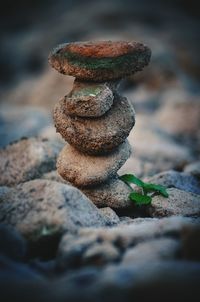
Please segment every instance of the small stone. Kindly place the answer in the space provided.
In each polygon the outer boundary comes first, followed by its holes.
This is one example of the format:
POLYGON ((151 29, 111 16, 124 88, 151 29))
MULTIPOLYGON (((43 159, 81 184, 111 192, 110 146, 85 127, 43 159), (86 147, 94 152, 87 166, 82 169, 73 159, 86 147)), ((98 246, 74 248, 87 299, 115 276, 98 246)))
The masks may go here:
POLYGON ((107 155, 97 156, 87 155, 80 152, 70 145, 66 145, 63 149, 59 155, 58 159, 57 164, 58 173, 66 180, 79 187, 92 186, 104 182, 116 174, 118 170, 130 156, 131 150, 129 143, 126 141, 120 145, 117 149, 107 155))
POLYGON ((105 208, 100 208, 99 210, 107 219, 110 223, 110 225, 115 225, 119 223, 120 223, 120 219, 116 213, 109 207, 103 207, 105 208))
POLYGON ((81 236, 76 237, 71 235, 67 233, 63 235, 59 245, 58 250, 57 256, 56 258, 57 268, 61 271, 65 270, 67 268, 71 268, 80 267, 81 263, 82 256, 84 253, 88 248, 89 247, 97 242, 97 239, 95 235, 91 234, 87 236, 81 236))
POLYGON ((4 149, 0 150, 0 185, 6 186, 10 186, 18 184, 35 178, 39 178, 43 173, 48 172, 56 168, 56 158, 62 146, 61 144, 44 139, 34 138, 29 139, 23 139, 13 144, 9 145, 4 149))
POLYGON ((85 228, 79 229, 79 236, 83 237, 87 237, 92 235, 96 237, 96 241, 100 242, 104 241, 112 243, 118 248, 124 250, 137 244, 141 243, 145 241, 153 240, 157 238, 168 237, 177 238, 181 238, 184 227, 189 227, 193 225, 196 225, 191 218, 178 216, 172 216, 174 217, 156 218, 146 218, 139 222, 138 219, 133 219, 132 224, 120 224, 111 228, 99 228, 93 229, 85 228))
POLYGON ((151 169, 153 174, 156 172, 167 171, 165 170, 173 169, 180 170, 193 159, 191 151, 186 145, 180 144, 176 142, 159 128, 152 126, 152 116, 144 115, 139 115, 137 119, 137 123, 134 131, 131 131, 129 137, 129 143, 134 145, 134 152, 135 156, 145 161, 153 163, 154 171, 151 169))
POLYGON ((145 301, 143 302, 153 301, 157 302, 161 300, 164 302, 171 301, 190 301, 193 296, 199 297, 200 291, 199 287, 200 273, 200 267, 199 262, 170 260, 161 261, 151 261, 143 263, 139 263, 112 265, 106 267, 99 276, 98 280, 95 280, 94 288, 97 290, 92 292, 94 297, 105 297, 103 302, 125 301, 129 302, 134 301, 145 301))
POLYGON ((194 162, 190 164, 189 164, 184 168, 184 172, 188 173, 194 176, 199 179, 200 179, 200 161, 196 161, 198 162, 194 162))
POLYGON ((113 99, 114 97, 112 92, 108 85, 104 84, 93 83, 81 82, 75 81, 74 84, 73 89, 64 99, 66 110, 65 112, 71 116, 88 117, 97 117, 101 116, 107 112, 111 107, 113 103, 113 99))
POLYGON ((160 173, 148 178, 145 178, 144 180, 151 183, 154 183, 162 185, 168 188, 176 188, 180 190, 197 194, 200 194, 200 184, 198 179, 191 175, 187 173, 179 172, 171 170, 164 172, 160 173))
POLYGON ((149 208, 149 213, 151 217, 163 217, 167 216, 180 215, 190 217, 199 217, 200 213, 200 195, 195 194, 173 188, 168 188, 170 189, 167 189, 169 196, 168 198, 164 198, 163 196, 158 195, 153 197, 152 204, 149 208))
POLYGON ((52 181, 37 179, 21 184, 10 190, 5 194, 2 195, 0 201, 0 221, 6 224, 14 227, 24 236, 31 241, 36 241, 47 236, 51 237, 61 235, 64 231, 74 232, 77 228, 85 226, 99 226, 106 225, 106 219, 98 210, 90 200, 77 189, 68 185, 52 181))
POLYGON ((109 243, 105 242, 101 243, 97 243, 87 249, 82 258, 82 261, 84 265, 88 265, 101 266, 106 264, 110 262, 114 262, 119 261, 121 256, 120 253, 120 252, 116 247, 109 243))
MULTIPOLYGON (((44 109, 34 106, 27 106, 27 99, 31 93, 31 91, 34 91, 33 87, 31 86, 26 96, 22 96, 25 101, 22 107, 18 105, 21 100, 16 101, 12 100, 9 105, 0 105, 0 147, 4 148, 11 143, 13 143, 25 137, 27 138, 35 136, 39 136, 42 131, 51 124, 51 119, 49 114, 44 109)), ((34 102, 36 101, 38 96, 44 88, 40 88, 40 93, 38 90, 38 95, 34 98, 34 102)), ((17 89, 20 90, 21 86, 20 88, 17 84, 17 89)), ((12 95, 15 99, 16 94, 12 95)), ((33 86, 33 79, 31 83, 33 86)))
POLYGON ((113 209, 128 208, 132 206, 132 202, 129 199, 129 195, 131 191, 131 190, 124 182, 117 178, 114 178, 109 181, 105 183, 86 189, 82 189, 83 193, 98 207, 105 207, 107 206, 113 208, 113 209))
POLYGON ((175 136, 181 136, 185 137, 187 135, 195 137, 199 137, 198 136, 200 125, 200 113, 199 98, 195 99, 191 98, 189 99, 181 99, 165 102, 163 106, 157 112, 155 116, 155 121, 157 121, 159 127, 166 131, 168 133, 175 136))
POLYGON ((120 219, 120 223, 121 225, 125 225, 134 224, 134 225, 139 224, 146 222, 152 222, 158 220, 158 218, 152 218, 148 217, 142 218, 138 217, 140 218, 133 218, 126 216, 121 216, 120 219))
POLYGON ((52 51, 49 57, 49 62, 51 66, 61 73, 73 76, 80 80, 98 81, 103 82, 103 81, 121 78, 132 74, 143 69, 143 67, 149 63, 151 53, 150 49, 141 43, 133 42, 118 41, 114 42, 110 41, 101 41, 97 42, 85 42, 67 43, 60 45, 52 51))
POLYGON ((142 262, 149 262, 161 260, 168 260, 172 259, 177 258, 179 251, 180 253, 181 246, 180 242, 181 241, 170 238, 158 238, 160 239, 155 239, 140 243, 134 247, 127 250, 123 258, 122 264, 130 264, 142 262))
POLYGON ((65 114, 65 104, 62 99, 55 107, 54 114, 54 118, 55 124, 57 131, 61 134, 63 138, 76 148, 84 153, 93 154, 99 154, 109 152, 121 144, 126 139, 135 123, 135 117, 134 110, 126 98, 120 96, 116 94, 114 100, 113 106, 111 108, 107 113, 100 117, 96 118, 91 118, 71 117, 65 114))

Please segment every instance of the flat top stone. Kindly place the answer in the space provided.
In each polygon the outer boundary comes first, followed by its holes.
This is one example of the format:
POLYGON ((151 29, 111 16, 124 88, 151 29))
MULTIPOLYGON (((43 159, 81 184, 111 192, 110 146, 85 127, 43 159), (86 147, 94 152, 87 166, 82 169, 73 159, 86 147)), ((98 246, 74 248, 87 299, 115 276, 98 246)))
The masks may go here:
POLYGON ((73 76, 80 80, 98 82, 103 82, 109 80, 120 79, 141 70, 150 62, 151 52, 149 48, 141 43, 134 41, 104 41, 92 42, 88 42, 77 42, 61 44, 52 51, 49 56, 49 62, 51 66, 61 73, 73 76))
POLYGON ((142 52, 144 51, 146 47, 142 44, 134 41, 133 42, 123 41, 101 41, 93 42, 89 41, 87 42, 81 42, 67 43, 60 49, 60 53, 70 52, 73 54, 75 54, 86 57, 101 58, 112 58, 132 53, 136 51, 140 51, 142 52))

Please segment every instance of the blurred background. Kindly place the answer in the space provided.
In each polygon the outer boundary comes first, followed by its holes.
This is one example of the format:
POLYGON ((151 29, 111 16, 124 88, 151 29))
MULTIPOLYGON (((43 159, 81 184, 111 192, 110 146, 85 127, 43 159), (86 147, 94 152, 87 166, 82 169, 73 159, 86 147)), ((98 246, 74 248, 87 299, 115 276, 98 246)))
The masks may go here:
POLYGON ((200 25, 198 3, 193 0, 95 0, 24 0, 14 1, 2 1, 0 24, 0 90, 0 142, 1 148, 21 137, 39 135, 53 139, 57 139, 51 115, 54 104, 71 90, 73 81, 72 77, 60 75, 48 65, 48 56, 53 47, 62 42, 92 40, 136 40, 146 44, 152 49, 152 57, 150 65, 138 74, 123 81, 121 90, 133 103, 137 114, 136 125, 130 136, 131 143, 135 149, 135 159, 130 159, 128 163, 130 169, 136 169, 139 175, 172 168, 181 170, 184 164, 199 159, 200 117, 200 44, 199 33, 200 25), (155 159, 162 158, 159 168, 155 166, 155 159), (141 160, 147 165, 141 168, 141 160))

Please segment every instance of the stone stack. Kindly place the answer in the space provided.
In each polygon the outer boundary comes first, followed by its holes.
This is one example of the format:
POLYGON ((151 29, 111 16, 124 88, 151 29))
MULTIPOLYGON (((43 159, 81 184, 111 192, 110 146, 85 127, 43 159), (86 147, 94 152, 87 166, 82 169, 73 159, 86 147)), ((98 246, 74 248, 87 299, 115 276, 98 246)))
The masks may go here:
POLYGON ((140 43, 134 42, 118 42, 104 41, 102 42, 79 42, 62 44, 52 51, 49 57, 49 61, 52 67, 59 71, 60 73, 70 75, 76 78, 71 92, 56 104, 54 112, 54 116, 55 126, 57 130, 68 143, 63 149, 60 154, 57 163, 57 168, 59 173, 64 179, 80 189, 99 207, 110 206, 113 208, 121 208, 129 206, 128 195, 130 191, 129 187, 119 180, 117 172, 129 157, 131 152, 130 146, 127 140, 129 134, 135 123, 135 117, 134 110, 128 100, 124 97, 120 95, 117 88, 120 81, 123 77, 131 75, 140 70, 149 63, 151 53, 149 48, 140 43))

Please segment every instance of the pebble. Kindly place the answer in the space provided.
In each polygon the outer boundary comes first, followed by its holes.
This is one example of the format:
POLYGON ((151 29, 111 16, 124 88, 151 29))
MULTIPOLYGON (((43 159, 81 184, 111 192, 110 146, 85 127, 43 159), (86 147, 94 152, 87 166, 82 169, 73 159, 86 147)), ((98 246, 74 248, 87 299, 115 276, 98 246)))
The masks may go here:
POLYGON ((170 238, 158 238, 160 239, 155 239, 140 243, 134 247, 127 249, 122 261, 123 264, 130 264, 142 262, 147 262, 147 263, 158 260, 166 260, 175 259, 177 258, 181 248, 180 242, 178 240, 170 238))
POLYGON ((65 106, 66 110, 66 114, 69 114, 70 116, 89 117, 98 117, 103 115, 112 107, 113 101, 114 96, 112 91, 106 83, 104 84, 93 83, 81 82, 75 81, 74 84, 73 89, 64 99, 65 106))
POLYGON ((52 170, 56 168, 56 159, 59 153, 62 146, 61 144, 53 141, 48 141, 47 139, 33 138, 23 139, 17 142, 7 146, 5 149, 0 149, 0 185, 5 186, 11 186, 31 180, 35 178, 39 178, 43 174, 52 170))
POLYGON ((65 105, 62 99, 55 107, 54 116, 55 126, 57 130, 67 142, 84 153, 93 154, 100 154, 110 152, 115 148, 121 144, 126 139, 135 123, 135 116, 134 111, 127 99, 116 94, 113 105, 109 111, 101 117, 93 119, 89 119, 78 117, 71 117, 65 114, 65 105))
POLYGON ((107 155, 95 156, 84 154, 80 152, 70 145, 66 145, 63 149, 59 155, 57 162, 57 166, 58 172, 64 179, 70 182, 74 185, 78 187, 84 187, 96 185, 105 181, 115 175, 119 169, 125 162, 129 158, 131 151, 128 141, 126 141, 123 143, 111 153, 107 155))
POLYGON ((98 207, 107 207, 107 206, 113 209, 116 209, 131 208, 132 204, 128 197, 131 191, 131 190, 124 182, 117 178, 113 178, 105 183, 89 188, 83 188, 82 190, 85 195, 98 207))
POLYGON ((188 173, 183 172, 179 172, 172 170, 168 171, 167 171, 160 173, 148 178, 145 178, 144 181, 148 182, 162 185, 168 188, 176 188, 180 190, 197 194, 200 194, 200 183, 198 179, 192 175, 188 173))
POLYGON ((168 199, 164 197, 159 195, 153 197, 152 204, 153 205, 149 207, 149 213, 151 217, 164 217, 169 216, 180 215, 190 217, 199 217, 200 213, 200 195, 184 191, 174 188, 168 188, 167 191, 169 195, 168 199))
POLYGON ((77 189, 68 185, 52 181, 37 179, 21 184, 11 189, 5 194, 1 196, 0 209, 0 221, 6 224, 14 227, 26 238, 31 241, 37 241, 41 238, 58 236, 66 231, 70 232, 74 232, 77 228, 85 226, 102 226, 107 224, 107 220, 99 211, 92 202, 77 189))

